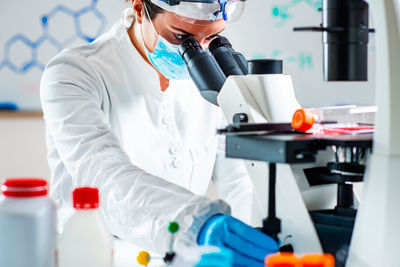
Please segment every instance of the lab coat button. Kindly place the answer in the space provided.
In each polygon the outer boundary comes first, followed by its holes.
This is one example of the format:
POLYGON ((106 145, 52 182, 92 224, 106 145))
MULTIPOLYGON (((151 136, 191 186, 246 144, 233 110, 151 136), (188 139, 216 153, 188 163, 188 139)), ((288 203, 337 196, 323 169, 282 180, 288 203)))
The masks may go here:
POLYGON ((165 110, 169 110, 172 106, 173 105, 169 102, 165 102, 162 104, 162 108, 165 110))
POLYGON ((179 148, 175 146, 173 148, 172 146, 169 150, 169 153, 173 155, 175 155, 179 153, 179 148))
POLYGON ((165 125, 166 124, 170 123, 171 119, 171 117, 169 116, 165 116, 162 121, 165 125))
POLYGON ((173 167, 176 168, 180 168, 182 164, 182 162, 180 160, 176 159, 172 162, 173 167))

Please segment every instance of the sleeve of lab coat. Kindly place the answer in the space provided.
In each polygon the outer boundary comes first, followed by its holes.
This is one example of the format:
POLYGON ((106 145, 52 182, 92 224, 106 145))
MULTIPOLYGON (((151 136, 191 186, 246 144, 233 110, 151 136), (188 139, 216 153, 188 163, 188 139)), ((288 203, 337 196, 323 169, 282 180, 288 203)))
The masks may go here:
POLYGON ((215 214, 222 213, 230 213, 230 208, 226 203, 220 200, 214 201, 196 195, 181 187, 149 174, 133 165, 128 156, 121 148, 117 139, 110 130, 110 125, 102 108, 103 95, 100 77, 90 66, 84 58, 71 52, 65 53, 49 63, 42 78, 41 87, 41 98, 47 130, 51 132, 57 150, 68 172, 72 178, 74 186, 91 186, 99 188, 103 213, 110 231, 122 238, 135 243, 146 249, 159 252, 166 250, 170 241, 167 228, 170 221, 177 221, 180 225, 180 230, 176 237, 175 247, 194 245, 199 229, 208 218, 215 214))
MULTIPOLYGON (((225 148, 226 146, 225 141, 226 139, 224 135, 220 135, 219 138, 217 150, 216 160, 213 172, 213 182, 219 197, 226 201, 231 207, 233 216, 249 224, 251 219, 251 214, 253 191, 253 185, 248 174, 244 161, 239 159, 226 158, 225 148)), ((222 120, 220 128, 224 128, 227 124, 225 120, 222 120)))

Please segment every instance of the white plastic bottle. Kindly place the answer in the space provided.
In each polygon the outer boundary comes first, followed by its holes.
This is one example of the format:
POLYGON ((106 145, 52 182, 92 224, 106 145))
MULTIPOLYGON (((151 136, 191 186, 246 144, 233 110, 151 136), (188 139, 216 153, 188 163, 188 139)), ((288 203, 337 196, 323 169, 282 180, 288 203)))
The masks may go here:
POLYGON ((58 253, 59 267, 113 267, 113 240, 104 223, 98 210, 99 204, 99 196, 97 188, 84 187, 73 190, 73 205, 75 209, 75 214, 71 216, 64 226, 64 230, 59 240, 58 249, 58 253))
POLYGON ((55 267, 56 222, 56 208, 54 204, 47 195, 48 187, 46 180, 34 178, 15 178, 4 180, 1 187, 2 195, 0 198, 0 267, 55 267))

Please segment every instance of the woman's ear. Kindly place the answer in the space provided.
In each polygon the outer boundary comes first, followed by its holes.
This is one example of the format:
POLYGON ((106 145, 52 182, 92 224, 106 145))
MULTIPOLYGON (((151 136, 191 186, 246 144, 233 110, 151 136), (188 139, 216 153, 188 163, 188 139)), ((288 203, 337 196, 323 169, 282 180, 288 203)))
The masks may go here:
POLYGON ((144 17, 145 12, 144 8, 144 4, 142 0, 132 0, 132 6, 135 16, 135 21, 140 24, 142 24, 144 17))

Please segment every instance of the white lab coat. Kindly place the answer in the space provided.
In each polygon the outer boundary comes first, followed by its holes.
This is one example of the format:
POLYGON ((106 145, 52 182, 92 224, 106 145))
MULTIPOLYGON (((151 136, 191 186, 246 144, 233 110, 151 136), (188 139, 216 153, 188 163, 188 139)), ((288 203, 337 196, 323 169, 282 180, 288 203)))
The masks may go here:
POLYGON ((160 91, 159 79, 155 70, 145 62, 130 41, 126 27, 132 24, 132 17, 124 15, 111 29, 91 44, 63 51, 48 64, 41 81, 41 98, 46 126, 49 165, 51 170, 51 196, 56 202, 59 212, 59 226, 63 224, 71 212, 71 190, 78 186, 94 186, 100 189, 102 211, 110 231, 122 238, 133 242, 142 247, 155 251, 166 251, 169 242, 167 226, 170 221, 177 221, 182 227, 176 237, 175 245, 194 245, 197 234, 203 223, 214 214, 230 212, 230 207, 222 200, 213 201, 205 197, 212 177, 220 197, 233 206, 233 215, 242 215, 242 219, 249 215, 252 187, 243 162, 224 158, 224 140, 215 133, 221 122, 222 114, 219 108, 205 101, 201 96, 191 81, 171 81, 170 87, 164 92, 160 91))

